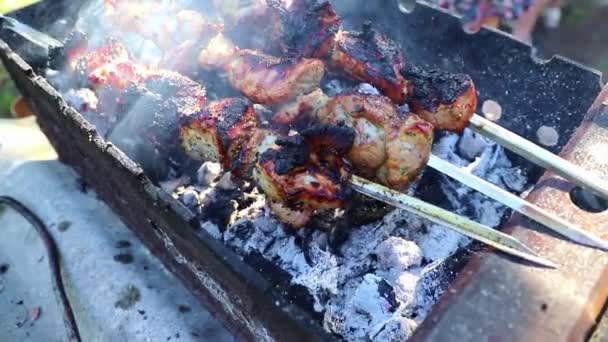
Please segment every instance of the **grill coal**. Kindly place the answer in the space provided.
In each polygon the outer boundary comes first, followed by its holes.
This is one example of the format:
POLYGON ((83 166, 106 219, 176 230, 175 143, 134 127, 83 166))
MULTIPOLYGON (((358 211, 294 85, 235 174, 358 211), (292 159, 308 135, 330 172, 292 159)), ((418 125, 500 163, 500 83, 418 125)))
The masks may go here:
MULTIPOLYGON (((364 338, 382 340, 412 336, 418 324, 424 324, 418 335, 429 335, 429 320, 424 322, 435 303, 478 247, 458 234, 399 211, 370 210, 363 225, 353 217, 357 207, 315 224, 326 229, 293 231, 282 228, 268 213, 263 197, 252 186, 235 184, 228 174, 197 177, 198 164, 185 170, 172 164, 156 178, 175 182, 190 178, 172 194, 191 212, 159 191, 117 150, 100 139, 95 131, 72 112, 62 122, 54 112, 65 110, 51 91, 30 78, 4 49, 2 56, 21 90, 38 111, 42 127, 57 147, 62 159, 73 165, 167 264, 237 332, 250 339, 327 338, 321 329, 352 341, 364 338), (97 175, 105 170, 108 176, 101 180, 97 175), (186 223, 195 224, 192 231, 186 223)), ((558 130, 560 139, 553 151, 558 151, 566 142, 599 89, 598 76, 562 59, 539 65, 529 57, 527 48, 485 29, 473 37, 461 32, 456 19, 422 5, 405 17, 387 5, 336 2, 348 26, 358 26, 369 17, 403 45, 410 59, 418 64, 471 74, 478 85, 481 99, 492 99, 501 104, 504 113, 501 124, 531 139, 540 125, 552 124, 558 130), (428 22, 436 23, 433 30, 428 30, 428 22), (486 47, 482 55, 478 46, 486 47)), ((540 170, 508 154, 498 146, 467 130, 462 137, 448 133, 436 140, 435 153, 510 191, 521 193, 539 178, 540 170)), ((420 198, 436 203, 488 225, 499 226, 506 216, 505 208, 433 172, 427 172, 412 191, 420 198)), ((64 89, 63 98, 93 122, 94 101, 81 89, 64 89)), ((376 92, 370 85, 345 82, 340 79, 328 79, 323 83, 330 96, 345 91, 376 92)), ((103 137, 110 132, 101 123, 94 122, 103 137)), ((435 319, 444 306, 440 305, 431 316, 435 319)), ((504 267, 505 277, 509 276, 511 269, 504 267)), ((496 318, 503 314, 497 309, 496 318)))

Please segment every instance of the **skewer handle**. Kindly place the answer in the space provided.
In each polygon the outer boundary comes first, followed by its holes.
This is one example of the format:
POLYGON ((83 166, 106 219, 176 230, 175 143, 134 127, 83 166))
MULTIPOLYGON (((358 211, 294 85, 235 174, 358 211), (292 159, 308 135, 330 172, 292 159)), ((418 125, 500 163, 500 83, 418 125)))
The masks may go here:
POLYGON ((351 185, 354 190, 362 194, 394 206, 456 231, 491 246, 508 254, 513 255, 546 267, 557 268, 555 264, 537 255, 529 248, 516 239, 506 234, 443 209, 423 201, 356 176, 352 176, 351 185))
POLYGON ((427 165, 503 204, 510 208, 560 234, 578 243, 589 246, 599 248, 604 250, 608 250, 608 243, 577 226, 515 195, 460 168, 438 157, 431 155, 427 165))
POLYGON ((473 115, 469 122, 469 128, 497 142, 504 147, 546 169, 550 170, 570 181, 578 185, 593 191, 605 198, 608 199, 608 183, 602 180, 597 176, 570 162, 523 138, 478 115, 473 115))

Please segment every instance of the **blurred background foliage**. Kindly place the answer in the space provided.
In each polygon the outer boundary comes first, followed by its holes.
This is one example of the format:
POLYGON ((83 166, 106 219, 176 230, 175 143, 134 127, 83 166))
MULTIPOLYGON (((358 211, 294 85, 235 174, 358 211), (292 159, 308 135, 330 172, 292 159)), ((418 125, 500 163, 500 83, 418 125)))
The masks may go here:
MULTIPOLYGON (((10 117, 10 108, 12 103, 16 97, 17 93, 13 85, 9 74, 0 65, 0 117, 10 117)), ((40 0, 0 0, 0 14, 5 14, 30 5, 39 1, 40 0)))

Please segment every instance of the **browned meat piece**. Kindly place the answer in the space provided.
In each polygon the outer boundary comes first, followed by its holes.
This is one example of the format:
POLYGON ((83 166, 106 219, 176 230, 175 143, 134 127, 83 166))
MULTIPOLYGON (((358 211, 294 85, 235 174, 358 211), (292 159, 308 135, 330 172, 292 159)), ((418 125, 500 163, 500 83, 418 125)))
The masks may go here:
POLYGON ((426 71, 414 66, 405 66, 401 71, 403 75, 412 85, 412 92, 409 101, 412 110, 426 120, 432 123, 436 128, 458 132, 462 131, 467 125, 477 106, 477 95, 475 87, 470 77, 464 74, 455 74, 439 71, 426 71))
MULTIPOLYGON (((302 136, 292 136, 277 139, 275 145, 262 153, 253 173, 257 184, 271 202, 271 206, 281 221, 295 227, 303 227, 308 221, 312 213, 318 210, 326 210, 340 207, 349 194, 348 181, 350 174, 348 165, 344 163, 340 157, 327 150, 322 153, 311 151, 302 136)), ((324 131, 316 132, 323 135, 324 131)), ((307 139, 312 138, 312 134, 307 139)))
POLYGON ((300 95, 309 93, 318 88, 324 75, 324 65, 322 61, 317 59, 281 59, 265 55, 249 50, 243 50, 230 62, 225 67, 229 81, 235 89, 237 89, 253 102, 263 104, 273 104, 284 103, 294 99, 300 95))
POLYGON ((271 211, 278 220, 282 223, 291 227, 296 228, 301 228, 305 226, 309 223, 315 213, 310 209, 306 207, 301 208, 297 209, 293 209, 287 206, 283 202, 278 202, 268 199, 267 202, 269 207, 271 211))
POLYGON ((220 162, 226 170, 232 171, 236 176, 247 178, 255 162, 259 146, 268 132, 258 129, 257 116, 249 102, 236 98, 230 98, 210 103, 206 108, 199 113, 186 117, 181 121, 180 132, 182 146, 188 155, 196 160, 220 162))
POLYGON ((386 136, 386 159, 383 164, 376 173, 376 176, 379 181, 393 189, 405 191, 408 185, 417 177, 428 162, 432 147, 433 131, 433 126, 416 115, 412 114, 407 116, 403 122, 396 123, 391 127, 387 127, 386 136))
POLYGON ((299 96, 294 101, 281 105, 277 107, 271 120, 274 127, 280 130, 299 129, 308 125, 317 112, 329 101, 329 97, 325 95, 321 89, 317 89, 311 93, 299 96))
POLYGON ((175 103, 178 111, 177 113, 179 117, 189 116, 199 112, 206 106, 206 89, 200 84, 176 72, 159 69, 152 69, 147 71, 144 78, 140 82, 141 85, 151 92, 162 95, 166 99, 175 103))
POLYGON ((383 96, 354 95, 339 95, 331 99, 316 115, 316 120, 323 123, 330 124, 342 123, 355 129, 356 137, 352 148, 348 154, 348 158, 353 164, 359 174, 369 176, 374 174, 387 158, 385 144, 386 139, 385 126, 390 125, 394 122, 399 122, 395 106, 389 99, 383 96))
POLYGON ((409 93, 409 85, 399 71, 406 63, 399 46, 392 40, 375 30, 367 23, 360 33, 344 31, 340 31, 335 40, 333 48, 329 57, 329 64, 334 71, 343 73, 356 80, 369 83, 377 88, 386 96, 396 103, 404 104, 409 93))
POLYGON ((316 121, 328 124, 342 124, 353 128, 356 133, 354 143, 347 155, 358 175, 376 178, 384 184, 398 190, 404 190, 426 164, 430 155, 433 136, 432 125, 414 115, 409 116, 404 119, 399 116, 397 108, 387 97, 354 94, 352 95, 340 95, 333 98, 320 110, 316 114, 316 121))

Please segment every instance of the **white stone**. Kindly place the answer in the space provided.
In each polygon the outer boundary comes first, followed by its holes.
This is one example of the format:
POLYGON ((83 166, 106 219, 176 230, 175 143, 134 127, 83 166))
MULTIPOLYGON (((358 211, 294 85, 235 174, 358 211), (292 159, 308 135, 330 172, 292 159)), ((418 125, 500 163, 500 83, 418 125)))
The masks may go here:
POLYGON ((423 257, 423 252, 414 242, 398 237, 390 237, 378 245, 375 252, 378 257, 378 263, 381 268, 388 270, 405 270, 411 267, 420 265, 423 257))
POLYGON ((197 173, 197 180, 199 184, 205 186, 210 185, 213 181, 217 179, 220 174, 222 169, 220 163, 210 162, 204 162, 198 170, 197 173))
POLYGON ((394 283, 393 288, 397 299, 402 305, 406 307, 410 307, 415 304, 416 294, 416 287, 420 279, 420 276, 410 272, 402 272, 398 277, 394 283))
POLYGON ((401 342, 407 340, 411 337, 418 325, 415 321, 404 317, 397 317, 388 321, 380 332, 374 336, 373 341, 376 342, 401 342))

